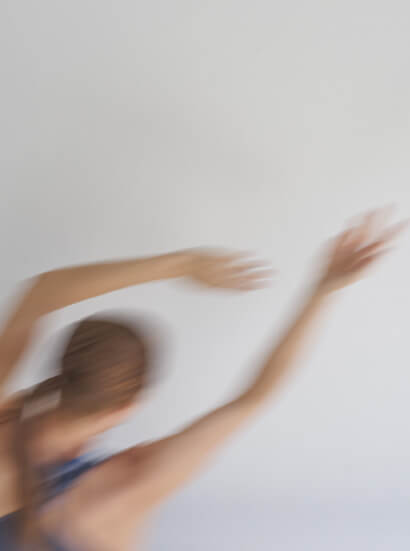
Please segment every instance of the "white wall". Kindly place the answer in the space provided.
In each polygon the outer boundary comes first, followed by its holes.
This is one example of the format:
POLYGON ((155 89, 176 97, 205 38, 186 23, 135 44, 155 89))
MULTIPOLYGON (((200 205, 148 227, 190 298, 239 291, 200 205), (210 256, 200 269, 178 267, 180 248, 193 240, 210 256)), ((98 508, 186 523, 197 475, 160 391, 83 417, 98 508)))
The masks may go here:
MULTIPOLYGON (((351 214, 374 205, 397 201, 402 215, 410 214, 410 195, 408 154, 410 133, 409 8, 407 1, 373 2, 363 0, 294 2, 242 1, 100 1, 3 0, 0 6, 1 64, 1 192, 0 211, 2 263, 0 291, 5 303, 19 279, 56 266, 104 258, 153 253, 202 244, 251 249, 272 260, 281 271, 273 290, 239 297, 203 293, 175 284, 156 284, 122 292, 68 309, 54 317, 25 363, 26 373, 15 383, 22 384, 44 375, 50 359, 48 340, 56 328, 97 309, 125 307, 154 313, 169 325, 172 335, 167 378, 138 417, 109 437, 109 446, 122 447, 140 439, 162 435, 220 402, 232 385, 251 369, 271 334, 278 333, 296 290, 305 284, 316 247, 351 214)), ((410 493, 409 368, 408 321, 409 238, 404 238, 402 246, 369 281, 349 290, 326 319, 318 343, 260 420, 235 439, 208 472, 186 490, 185 495, 200 502, 207 499, 324 499, 347 498, 399 500, 410 493)))

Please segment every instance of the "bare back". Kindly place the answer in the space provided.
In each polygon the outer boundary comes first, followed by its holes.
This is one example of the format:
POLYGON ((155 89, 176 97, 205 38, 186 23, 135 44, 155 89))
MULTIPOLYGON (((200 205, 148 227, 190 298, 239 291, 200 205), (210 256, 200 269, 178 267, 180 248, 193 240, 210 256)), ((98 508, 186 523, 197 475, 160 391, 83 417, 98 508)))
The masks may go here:
MULTIPOLYGON (((246 420, 254 408, 254 401, 236 399, 196 421, 180 432, 157 442, 131 448, 104 461, 78 479, 74 485, 50 503, 41 516, 42 526, 45 532, 65 544, 67 548, 98 549, 102 551, 125 551, 135 547, 135 543, 142 545, 145 535, 145 530, 152 511, 191 478, 226 440, 228 436, 246 420)), ((18 473, 13 462, 13 421, 2 424, 0 440, 0 466, 2 470, 0 508, 2 516, 16 511, 20 505, 17 492, 18 473)), ((3 406, 4 417, 12 401, 3 406)))
MULTIPOLYGON (((42 515, 42 525, 46 532, 60 539, 70 547, 86 549, 98 549, 102 551, 123 551, 130 548, 136 541, 141 543, 148 516, 148 512, 137 506, 135 497, 137 493, 138 479, 138 463, 142 467, 149 457, 149 447, 136 447, 111 457, 80 477, 78 481, 62 495, 53 500, 42 515)), ((13 454, 13 440, 15 436, 16 424, 14 413, 20 402, 20 395, 7 400, 0 409, 3 421, 0 425, 0 518, 17 511, 21 505, 18 494, 18 472, 13 454)))

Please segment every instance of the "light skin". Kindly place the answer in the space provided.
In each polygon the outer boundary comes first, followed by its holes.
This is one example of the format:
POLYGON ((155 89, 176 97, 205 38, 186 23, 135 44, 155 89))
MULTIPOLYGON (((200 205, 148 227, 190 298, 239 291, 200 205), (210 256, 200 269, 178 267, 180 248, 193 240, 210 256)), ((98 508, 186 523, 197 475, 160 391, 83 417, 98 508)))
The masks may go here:
MULTIPOLYGON (((224 405, 196 421, 179 433, 148 445, 135 447, 115 456, 82 478, 75 488, 67 492, 63 505, 56 505, 44 521, 48 531, 57 532, 70 543, 108 551, 127 550, 136 531, 142 530, 148 514, 195 475, 228 439, 266 405, 284 377, 297 363, 321 316, 340 291, 363 277, 379 258, 385 254, 394 238, 403 229, 403 225, 385 226, 385 211, 368 214, 336 238, 327 246, 319 275, 292 321, 272 347, 250 384, 224 405), (101 526, 111 525, 109 535, 105 529, 103 541, 101 526), (70 526, 66 534, 61 526, 70 526)), ((216 288, 249 290, 261 286, 270 275, 265 266, 256 265, 240 256, 194 250, 153 258, 70 268, 44 274, 35 280, 11 317, 0 339, 0 380, 4 394, 7 381, 30 340, 37 321, 45 315, 76 302, 135 284, 161 279, 188 277, 203 285, 216 288)), ((108 417, 89 419, 80 426, 54 416, 53 420, 44 418, 43 444, 39 443, 39 458, 46 448, 63 457, 82 445, 96 433, 116 424, 129 412, 125 410, 108 417), (61 439, 61 428, 65 422, 65 439, 61 439)), ((0 479, 0 514, 6 514, 16 508, 11 485, 13 477, 10 473, 9 481, 0 479)), ((7 443, 9 432, 3 424, 0 430, 0 469, 12 469, 7 443)), ((3 412, 10 406, 12 399, 3 402, 3 412)))

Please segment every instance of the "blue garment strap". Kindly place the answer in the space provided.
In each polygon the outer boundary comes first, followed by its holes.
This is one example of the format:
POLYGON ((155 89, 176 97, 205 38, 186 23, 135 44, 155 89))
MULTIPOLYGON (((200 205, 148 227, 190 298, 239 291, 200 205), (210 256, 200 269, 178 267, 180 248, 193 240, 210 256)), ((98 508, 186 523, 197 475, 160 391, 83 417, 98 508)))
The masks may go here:
POLYGON ((100 460, 91 459, 83 456, 61 464, 43 467, 39 471, 41 477, 45 483, 45 504, 64 492, 80 478, 84 474, 101 462, 100 460))

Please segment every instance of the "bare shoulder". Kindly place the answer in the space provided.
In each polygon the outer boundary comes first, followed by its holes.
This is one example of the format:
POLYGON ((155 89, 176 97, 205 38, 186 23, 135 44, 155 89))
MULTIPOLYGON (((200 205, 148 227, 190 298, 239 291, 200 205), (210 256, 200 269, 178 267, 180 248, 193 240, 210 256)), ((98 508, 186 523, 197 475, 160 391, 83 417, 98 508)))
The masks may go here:
POLYGON ((133 488, 138 479, 139 471, 144 469, 144 464, 148 464, 151 455, 150 446, 144 445, 140 445, 125 450, 110 456, 100 462, 93 468, 81 477, 78 484, 74 486, 72 492, 70 489, 65 495, 71 495, 90 506, 92 501, 96 506, 103 503, 107 504, 110 497, 114 498, 129 493, 130 488, 133 488))
POLYGON ((77 518, 80 522, 85 510, 89 519, 93 518, 98 525, 101 519, 114 518, 125 528, 124 524, 131 517, 134 523, 145 518, 146 509, 138 498, 139 492, 151 461, 152 448, 148 445, 139 445, 120 452, 100 462, 96 466, 86 473, 69 489, 65 493, 62 511, 57 506, 53 508, 59 519, 61 514, 68 515, 70 519, 77 518))
POLYGON ((56 499, 51 507, 47 508, 43 518, 44 528, 51 533, 58 533, 64 538, 78 542, 78 547, 85 548, 91 544, 96 549, 123 549, 130 548, 131 542, 143 536, 148 516, 140 509, 133 508, 135 492, 130 490, 136 487, 135 471, 132 467, 132 456, 136 457, 138 453, 137 448, 114 455, 103 461, 86 473, 72 486, 64 492, 64 499, 56 499))

